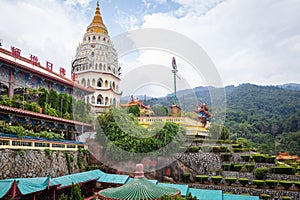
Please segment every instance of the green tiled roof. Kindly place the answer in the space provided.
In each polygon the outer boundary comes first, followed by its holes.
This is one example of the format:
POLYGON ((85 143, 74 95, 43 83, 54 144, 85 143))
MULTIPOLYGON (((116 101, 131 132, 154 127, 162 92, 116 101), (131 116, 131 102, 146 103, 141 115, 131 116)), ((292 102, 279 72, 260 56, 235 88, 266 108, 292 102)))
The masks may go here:
POLYGON ((177 184, 161 183, 156 183, 160 186, 162 186, 175 188, 179 190, 180 190, 182 196, 186 196, 188 193, 188 187, 189 189, 188 185, 181 184, 177 184))
POLYGON ((37 192, 46 189, 49 184, 50 180, 50 176, 46 177, 34 178, 20 178, 12 179, 0 180, 0 198, 4 197, 11 188, 14 181, 16 181, 17 185, 17 189, 24 195, 37 192))
POLYGON ((106 183, 123 184, 127 183, 126 182, 129 178, 130 177, 126 175, 110 174, 106 174, 106 173, 98 179, 97 182, 106 183))
MULTIPOLYGON (((158 182, 157 180, 150 179, 146 179, 149 181, 155 184, 159 183, 158 182)), ((134 179, 132 178, 130 178, 125 182, 128 183, 134 179)))
POLYGON ((82 183, 89 181, 96 180, 105 175, 105 173, 99 170, 91 170, 93 171, 89 171, 73 174, 67 175, 51 179, 51 184, 60 184, 60 186, 59 188, 67 187, 73 184, 82 183))
POLYGON ((101 198, 106 199, 119 199, 134 200, 141 199, 145 200, 152 199, 156 199, 163 196, 163 195, 174 196, 180 193, 179 192, 178 190, 174 188, 166 187, 159 186, 151 182, 145 178, 134 178, 128 183, 122 186, 115 188, 110 188, 100 191, 99 195, 100 193, 101 198))
POLYGON ((223 200, 259 200, 259 197, 257 196, 253 196, 237 195, 227 194, 223 194, 223 200))
POLYGON ((190 192, 193 195, 191 196, 196 196, 198 200, 223 200, 223 194, 221 190, 208 190, 192 188, 189 188, 188 193, 190 192))

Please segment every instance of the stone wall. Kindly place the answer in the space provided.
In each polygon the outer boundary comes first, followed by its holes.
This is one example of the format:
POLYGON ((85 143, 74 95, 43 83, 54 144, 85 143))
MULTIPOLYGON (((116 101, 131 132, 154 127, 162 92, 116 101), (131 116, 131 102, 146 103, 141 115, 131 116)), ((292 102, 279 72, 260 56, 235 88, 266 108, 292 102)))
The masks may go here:
POLYGON ((43 150, 39 151, 35 150, 18 150, 0 149, 0 179, 15 178, 21 178, 44 177, 49 175, 52 177, 56 177, 72 173, 76 173, 79 172, 87 165, 88 157, 89 156, 82 152, 65 151, 67 152, 57 151, 48 151, 43 150))
POLYGON ((248 194, 254 196, 258 196, 261 194, 266 194, 270 195, 270 200, 280 200, 282 196, 288 196, 292 198, 293 200, 297 200, 300 199, 300 192, 294 191, 277 190, 265 189, 261 189, 242 187, 233 187, 214 185, 192 184, 190 184, 190 187, 195 188, 203 189, 218 190, 222 190, 224 194, 225 193, 242 194, 248 194))

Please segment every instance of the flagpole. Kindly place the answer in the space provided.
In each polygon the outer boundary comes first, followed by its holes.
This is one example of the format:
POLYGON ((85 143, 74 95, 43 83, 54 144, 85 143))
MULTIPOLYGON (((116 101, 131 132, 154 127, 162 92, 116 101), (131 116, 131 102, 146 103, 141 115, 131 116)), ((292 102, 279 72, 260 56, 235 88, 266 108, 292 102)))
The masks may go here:
POLYGON ((174 69, 174 105, 178 104, 177 103, 177 99, 176 90, 176 73, 174 69))

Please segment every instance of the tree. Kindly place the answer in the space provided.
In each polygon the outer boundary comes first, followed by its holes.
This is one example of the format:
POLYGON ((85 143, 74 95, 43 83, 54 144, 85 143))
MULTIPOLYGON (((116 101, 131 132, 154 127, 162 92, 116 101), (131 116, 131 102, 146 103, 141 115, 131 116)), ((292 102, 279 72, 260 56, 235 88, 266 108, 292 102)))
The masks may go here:
POLYGON ((128 111, 130 112, 128 113, 132 113, 134 116, 139 117, 140 115, 140 111, 138 106, 136 105, 134 106, 130 106, 128 111))
POLYGON ((70 198, 68 199, 73 200, 84 200, 84 197, 81 193, 80 185, 79 184, 75 184, 75 185, 72 183, 71 191, 70 196, 70 198))
POLYGON ((154 113, 155 116, 168 116, 168 108, 165 106, 153 106, 151 109, 154 113))

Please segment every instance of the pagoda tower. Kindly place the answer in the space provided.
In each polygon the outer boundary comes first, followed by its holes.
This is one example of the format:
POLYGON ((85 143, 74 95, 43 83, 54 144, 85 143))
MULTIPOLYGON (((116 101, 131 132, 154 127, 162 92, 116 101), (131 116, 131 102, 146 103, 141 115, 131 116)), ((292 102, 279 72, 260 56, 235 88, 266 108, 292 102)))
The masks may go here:
POLYGON ((119 87, 121 71, 121 68, 118 63, 118 57, 111 40, 106 27, 103 22, 98 1, 97 3, 96 11, 92 21, 88 27, 86 32, 83 38, 83 42, 77 47, 76 56, 72 64, 72 78, 78 83, 85 87, 94 89, 95 91, 92 95, 86 96, 85 101, 91 105, 93 110, 97 113, 103 113, 108 107, 118 105, 120 102, 121 92, 119 87))

